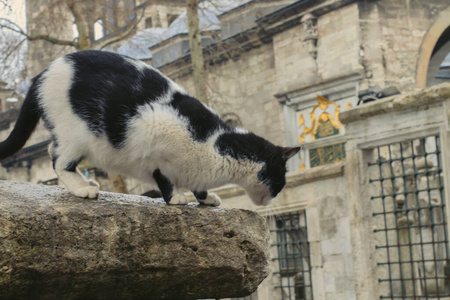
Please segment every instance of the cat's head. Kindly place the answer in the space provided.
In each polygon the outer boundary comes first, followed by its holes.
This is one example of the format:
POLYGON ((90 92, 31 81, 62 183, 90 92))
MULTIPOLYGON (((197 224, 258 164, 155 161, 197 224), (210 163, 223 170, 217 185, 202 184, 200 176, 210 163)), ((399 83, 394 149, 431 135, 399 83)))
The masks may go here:
POLYGON ((270 204, 272 199, 276 197, 285 185, 286 181, 285 177, 286 175, 286 162, 297 153, 298 153, 301 147, 277 147, 276 147, 273 153, 269 153, 266 158, 262 168, 258 173, 256 178, 247 183, 245 187, 247 193, 252 201, 257 205, 265 206, 270 204))
POLYGON ((219 136, 216 142, 216 148, 223 156, 230 157, 237 163, 231 164, 237 169, 228 171, 232 173, 238 174, 236 183, 240 185, 244 188, 251 199, 257 205, 268 205, 275 196, 281 191, 285 184, 286 166, 287 161, 299 151, 301 147, 282 147, 276 146, 264 139, 252 133, 241 130, 239 131, 225 133, 219 136))

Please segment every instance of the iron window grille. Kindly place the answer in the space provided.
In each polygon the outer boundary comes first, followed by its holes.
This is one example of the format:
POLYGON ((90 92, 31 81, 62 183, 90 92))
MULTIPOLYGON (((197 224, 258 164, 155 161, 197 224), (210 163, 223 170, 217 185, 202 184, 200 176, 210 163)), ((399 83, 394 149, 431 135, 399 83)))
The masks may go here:
POLYGON ((447 225, 445 210, 444 183, 439 135, 425 138, 416 139, 405 142, 396 143, 374 149, 374 159, 369 165, 371 169, 373 187, 377 190, 371 198, 374 209, 373 217, 376 225, 375 234, 381 299, 440 299, 450 296, 449 273, 449 251, 447 225))
POLYGON ((306 214, 304 210, 301 212, 291 213, 275 216, 275 229, 271 230, 273 237, 272 241, 277 241, 272 246, 277 248, 277 256, 271 260, 278 262, 278 271, 273 274, 280 277, 280 285, 274 287, 280 290, 282 300, 288 299, 293 300, 313 299, 311 277, 310 254, 307 232, 306 219, 306 214))

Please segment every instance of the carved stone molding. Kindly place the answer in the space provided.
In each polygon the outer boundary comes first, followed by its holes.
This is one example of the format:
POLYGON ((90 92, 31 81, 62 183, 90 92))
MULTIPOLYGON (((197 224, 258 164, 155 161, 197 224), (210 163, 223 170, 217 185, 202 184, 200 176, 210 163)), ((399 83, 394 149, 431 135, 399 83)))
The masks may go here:
POLYGON ((308 13, 302 17, 301 22, 303 25, 303 41, 310 55, 315 59, 317 58, 317 42, 318 38, 317 27, 317 18, 312 14, 308 13))

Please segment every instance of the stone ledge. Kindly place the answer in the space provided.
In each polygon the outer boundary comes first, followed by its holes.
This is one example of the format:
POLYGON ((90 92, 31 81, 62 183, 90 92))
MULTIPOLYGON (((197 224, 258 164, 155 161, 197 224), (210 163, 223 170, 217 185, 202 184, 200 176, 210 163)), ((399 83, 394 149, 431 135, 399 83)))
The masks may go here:
POLYGON ((311 169, 290 174, 286 179, 286 187, 291 187, 312 182, 326 180, 324 179, 334 178, 338 177, 343 176, 345 164, 345 160, 344 162, 340 162, 328 165, 320 166, 311 169))
MULTIPOLYGON (((316 167, 314 168, 302 171, 298 171, 287 174, 286 179, 286 184, 285 188, 293 187, 308 183, 322 180, 332 178, 343 176, 344 169, 345 165, 345 161, 328 165, 316 167)), ((223 199, 244 195, 245 193, 244 189, 236 185, 231 185, 231 184, 212 190, 216 194, 223 199)), ((264 210, 264 208, 261 208, 257 211, 264 210)), ((192 197, 193 201, 195 199, 192 197)))
POLYGON ((187 299, 241 297, 251 294, 269 273, 268 261, 269 257, 268 250, 269 236, 264 219, 254 212, 244 210, 201 207, 197 205, 179 206, 168 206, 162 201, 144 197, 101 192, 98 200, 81 199, 73 196, 64 188, 5 181, 0 181, 0 299, 187 299))
POLYGON ((395 111, 400 111, 412 109, 416 109, 444 101, 450 99, 450 83, 443 83, 438 85, 416 91, 410 93, 402 94, 394 96, 357 107, 340 113, 339 117, 341 122, 345 124, 365 119, 369 117, 395 111))

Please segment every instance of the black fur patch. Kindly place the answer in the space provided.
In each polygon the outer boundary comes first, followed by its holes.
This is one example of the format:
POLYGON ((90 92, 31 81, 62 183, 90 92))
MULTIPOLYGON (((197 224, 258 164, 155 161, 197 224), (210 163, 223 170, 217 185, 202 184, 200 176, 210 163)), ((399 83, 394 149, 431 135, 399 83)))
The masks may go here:
POLYGON ((261 170, 258 175, 258 179, 262 182, 266 184, 270 192, 272 197, 276 197, 278 193, 282 190, 285 185, 285 180, 286 170, 284 165, 273 164, 273 162, 268 162, 261 170))
POLYGON ((58 142, 55 136, 54 137, 53 133, 51 138, 52 142, 53 152, 49 155, 51 155, 52 165, 52 166, 55 171, 56 162, 58 158, 57 153, 56 155, 56 150, 58 146, 58 142))
POLYGON ((0 160, 11 156, 17 152, 23 147, 35 128, 41 116, 42 112, 39 105, 39 95, 38 90, 42 76, 45 72, 44 70, 43 72, 34 78, 33 78, 31 86, 22 105, 14 128, 6 140, 0 143, 0 160))
POLYGON ((137 108, 142 105, 156 100, 169 90, 169 81, 159 73, 149 67, 139 70, 123 56, 113 53, 102 51, 88 50, 74 53, 66 56, 73 64, 75 73, 72 86, 70 90, 70 101, 73 111, 85 121, 93 132, 98 135, 106 134, 111 144, 116 148, 120 148, 125 140, 128 121, 137 113, 137 108))
POLYGON ((189 122, 189 130, 194 140, 200 142, 204 142, 219 129, 223 129, 227 131, 231 131, 231 128, 227 125, 214 113, 203 105, 200 101, 193 97, 176 92, 173 96, 173 101, 169 104, 178 111, 180 115, 186 118, 189 122))
POLYGON ((208 194, 208 192, 206 191, 202 191, 196 192, 198 191, 193 191, 193 193, 197 200, 202 201, 200 200, 205 200, 207 198, 208 194))
POLYGON ((285 185, 285 180, 286 166, 280 148, 276 146, 264 139, 252 133, 243 134, 232 132, 220 135, 217 140, 215 146, 221 155, 225 156, 229 156, 237 160, 248 160, 265 164, 264 166, 258 175, 258 179, 267 186, 273 198, 277 195, 285 185))
POLYGON ((56 162, 58 158, 58 156, 54 155, 53 155, 51 159, 52 161, 52 167, 55 171, 56 163, 56 162))
POLYGON ((84 159, 84 157, 80 157, 79 159, 72 161, 69 163, 67 165, 64 169, 65 171, 72 172, 76 172, 76 168, 79 163, 84 159))
POLYGON ((146 192, 141 195, 144 196, 152 198, 161 198, 162 196, 161 192, 156 190, 150 190, 146 192))
POLYGON ((168 204, 173 195, 173 185, 170 180, 161 173, 160 169, 156 169, 153 173, 153 176, 160 190, 164 200, 168 204))
POLYGON ((277 153, 277 147, 266 140, 252 133, 245 133, 245 134, 233 132, 225 133, 219 136, 216 142, 215 146, 221 155, 227 155, 239 160, 243 160, 248 159, 257 162, 265 162, 268 157, 273 156, 277 153))

